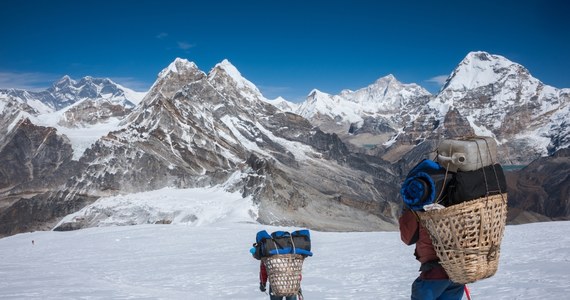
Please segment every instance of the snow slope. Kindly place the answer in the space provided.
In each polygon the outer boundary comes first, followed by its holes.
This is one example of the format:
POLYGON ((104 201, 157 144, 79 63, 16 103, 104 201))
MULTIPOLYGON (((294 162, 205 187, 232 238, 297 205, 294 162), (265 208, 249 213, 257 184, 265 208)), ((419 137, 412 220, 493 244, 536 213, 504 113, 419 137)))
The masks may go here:
POLYGON ((56 128, 59 134, 63 134, 68 137, 74 151, 73 158, 74 160, 78 160, 82 156, 86 149, 90 148, 96 141, 110 132, 118 130, 122 128, 120 125, 121 119, 117 118, 111 118, 106 122, 99 123, 92 125, 80 127, 68 127, 59 125, 58 123, 66 111, 74 106, 72 105, 61 110, 46 114, 41 115, 37 117, 32 116, 28 116, 36 125, 56 128))
MULTIPOLYGON (((297 229, 263 226, 254 222, 249 214, 244 212, 255 207, 245 198, 238 204, 231 194, 213 188, 193 191, 167 189, 127 196, 114 207, 124 212, 133 211, 133 207, 151 207, 150 211, 167 211, 175 208, 190 211, 200 220, 209 218, 210 222, 175 222, 170 225, 109 226, 104 222, 98 227, 68 232, 32 232, 0 239, 0 299, 261 299, 269 299, 267 295, 258 291, 258 276, 259 264, 248 252, 258 230, 297 229)), ((417 275, 419 264, 413 257, 413 247, 400 243, 398 232, 339 233, 311 231, 315 256, 305 259, 302 285, 306 299, 409 299, 411 283, 417 275)), ((470 285, 472 298, 477 300, 518 299, 566 299, 570 291, 570 235, 570 222, 550 222, 507 227, 503 242, 499 270, 495 276, 470 285)), ((106 199, 94 204, 102 208, 106 199)))

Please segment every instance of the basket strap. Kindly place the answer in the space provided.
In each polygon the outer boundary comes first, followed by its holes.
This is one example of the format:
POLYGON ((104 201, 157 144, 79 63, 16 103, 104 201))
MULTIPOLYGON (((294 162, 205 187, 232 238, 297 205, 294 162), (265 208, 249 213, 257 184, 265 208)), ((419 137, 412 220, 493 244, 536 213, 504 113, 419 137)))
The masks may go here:
POLYGON ((497 185, 499 189, 499 193, 502 194, 503 194, 503 192, 501 188, 500 182, 499 181, 497 172, 495 168, 495 164, 493 164, 493 170, 495 177, 495 179, 497 183, 497 185))
MULTIPOLYGON (((487 140, 483 139, 486 145, 487 150, 487 154, 491 161, 493 168, 492 168, 499 192, 501 194, 503 193, 498 177, 498 176, 495 164, 498 163, 493 160, 493 156, 487 140)), ((487 180, 485 172, 483 172, 486 187, 487 197, 489 194, 487 180)), ((479 154, 482 163, 482 155, 481 155, 478 143, 477 142, 477 146, 479 154)))
MULTIPOLYGON (((447 179, 449 172, 448 168, 445 168, 445 174, 443 182, 444 185, 442 187, 439 194, 434 202, 437 203, 441 203, 443 200, 443 196, 442 198, 443 193, 447 188, 446 181, 447 183, 447 179)), ((447 195, 446 196, 447 198, 447 195)))
POLYGON ((496 258, 498 253, 500 250, 500 246, 493 243, 492 243, 488 251, 487 256, 487 261, 491 261, 491 260, 496 258))
POLYGON ((281 254, 279 252, 279 249, 277 248, 279 248, 276 243, 274 239, 273 238, 271 239, 274 244, 275 248, 277 252, 277 254, 281 254))
MULTIPOLYGON (((478 143, 477 144, 477 139, 471 139, 476 142, 475 143, 477 147, 478 159, 481 163, 481 169, 483 176, 483 177, 485 184, 485 189, 486 193, 485 196, 488 196, 489 194, 489 186, 485 170, 484 171, 483 160, 481 150, 478 143)), ((489 148, 486 140, 484 140, 487 145, 487 148, 489 148)), ((489 155, 492 153, 488 153, 489 155)))

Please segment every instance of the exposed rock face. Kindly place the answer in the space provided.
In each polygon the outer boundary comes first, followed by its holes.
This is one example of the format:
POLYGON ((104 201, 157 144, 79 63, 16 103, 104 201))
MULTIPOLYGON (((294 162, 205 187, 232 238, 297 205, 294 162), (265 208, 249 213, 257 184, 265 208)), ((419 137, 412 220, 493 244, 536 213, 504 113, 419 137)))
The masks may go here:
POLYGON ((570 149, 563 149, 556 152, 553 156, 540 158, 536 160, 522 170, 510 173, 508 177, 509 201, 510 206, 509 217, 510 221, 514 223, 524 223, 535 220, 570 220, 570 149))
POLYGON ((470 125, 469 121, 465 117, 461 115, 457 109, 450 109, 447 113, 444 119, 444 123, 443 130, 442 134, 447 138, 454 138, 475 135, 475 131, 470 125))
POLYGON ((2 138, 0 146, 0 191, 4 191, 9 190, 16 191, 20 190, 30 192, 30 189, 40 191, 46 187, 64 183, 67 178, 54 176, 54 174, 65 172, 71 160, 72 151, 71 147, 65 137, 59 136, 54 128, 42 127, 32 124, 29 119, 23 119, 13 129, 13 130, 2 138))
POLYGON ((102 196, 159 189, 166 186, 183 188, 208 186, 224 183, 237 172, 243 179, 228 188, 242 191, 244 196, 251 196, 260 206, 260 221, 271 224, 304 224, 312 228, 346 230, 394 229, 398 205, 396 198, 384 196, 386 192, 397 193, 392 187, 396 180, 390 165, 378 159, 352 156, 343 142, 335 134, 327 134, 315 128, 301 116, 281 111, 263 101, 260 92, 239 74, 229 62, 224 61, 207 74, 199 70, 196 65, 185 60, 178 59, 162 72, 144 100, 123 122, 122 129, 111 133, 98 141, 81 157, 80 162, 85 168, 82 173, 71 178, 64 189, 79 195, 102 196))
POLYGON ((0 210, 0 236, 5 236, 25 232, 40 230, 51 230, 61 218, 68 214, 75 212, 84 206, 91 203, 98 198, 86 195, 71 194, 64 191, 59 192, 49 192, 38 194, 29 198, 19 198, 16 202, 4 209, 0 210))
MULTIPOLYGON (((52 224, 60 218, 73 211, 72 207, 78 209, 87 202, 70 201, 60 198, 61 193, 52 195, 50 191, 56 190, 60 186, 64 185, 70 177, 81 170, 79 163, 71 160, 72 154, 71 146, 66 138, 57 134, 54 128, 38 126, 31 123, 29 119, 20 119, 9 132, 0 139, 0 236, 8 235, 30 230, 47 229, 47 224, 52 224)), ((85 199, 80 196, 75 199, 85 199)))
POLYGON ((122 104, 117 104, 107 100, 86 100, 66 110, 63 115, 58 124, 65 127, 78 127, 88 125, 94 125, 102 122, 106 122, 111 118, 122 118, 128 115, 133 109, 122 104))

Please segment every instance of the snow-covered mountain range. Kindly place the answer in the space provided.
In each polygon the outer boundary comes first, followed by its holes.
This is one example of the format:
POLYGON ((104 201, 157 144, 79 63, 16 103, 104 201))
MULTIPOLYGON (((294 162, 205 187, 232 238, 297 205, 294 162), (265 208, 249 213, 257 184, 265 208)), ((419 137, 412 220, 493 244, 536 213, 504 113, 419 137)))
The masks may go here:
POLYGON ((50 111, 57 111, 81 101, 90 100, 107 101, 132 108, 141 101, 146 93, 136 92, 120 85, 107 78, 95 78, 88 76, 83 78, 78 81, 74 80, 68 76, 64 76, 45 91, 37 92, 15 89, 8 89, 0 90, 0 97, 4 98, 9 97, 23 100, 33 107, 37 107, 38 112, 42 113, 50 111))
MULTIPOLYGON (((380 188, 394 186, 396 179, 390 165, 376 158, 353 158, 336 136, 322 132, 300 116, 284 112, 269 104, 254 85, 241 76, 237 69, 227 61, 221 62, 208 73, 203 72, 193 63, 183 59, 177 59, 160 73, 157 80, 141 102, 127 115, 118 122, 106 122, 92 128, 109 128, 111 123, 116 126, 103 136, 96 136, 89 148, 52 129, 48 145, 43 142, 50 127, 35 124, 34 119, 45 119, 43 114, 12 121, 9 136, 27 138, 27 145, 23 145, 12 138, 4 139, 0 152, 0 158, 5 158, 9 171, 18 173, 2 178, 5 197, 24 207, 35 206, 51 213, 31 217, 46 224, 91 202, 99 197, 153 190, 166 187, 187 188, 223 185, 230 191, 240 191, 244 197, 251 197, 259 208, 259 221, 266 223, 285 224, 301 223, 313 228, 345 230, 392 229, 398 204, 384 193, 396 193, 395 188, 380 188), (50 167, 54 168, 54 177, 38 176, 36 170, 47 171, 50 167), (38 155, 45 156, 47 160, 37 160, 38 155), (17 151, 26 154, 15 157, 17 151)), ((0 217, 4 222, 4 233, 24 225, 11 216, 20 214, 20 208, 11 204, 0 217)), ((67 130, 58 122, 59 130, 67 130)))
MULTIPOLYGON (((63 217, 101 198, 171 188, 182 189, 219 186, 230 192, 238 192, 257 207, 256 219, 265 224, 296 225, 325 230, 394 230, 401 205, 398 194, 399 184, 411 166, 430 155, 441 139, 475 133, 494 136, 500 144, 501 162, 505 164, 526 164, 538 157, 569 147, 568 124, 569 90, 550 87, 533 78, 523 67, 502 57, 482 52, 471 52, 454 70, 439 94, 432 95, 417 84, 403 84, 392 75, 384 76, 368 87, 355 91, 344 90, 338 95, 329 95, 313 89, 305 102, 297 105, 282 99, 269 100, 226 59, 205 73, 195 63, 178 58, 158 74, 157 80, 147 93, 136 93, 109 80, 87 77, 76 82, 65 76, 44 93, 0 89, 0 234, 11 234, 28 230, 53 228, 63 217)), ((96 226, 92 218, 80 218, 57 225, 64 229, 96 226)))
POLYGON ((337 95, 331 95, 314 90, 309 95, 306 101, 297 107, 291 106, 291 111, 303 116, 326 131, 338 134, 353 150, 382 155, 386 159, 393 161, 398 159, 413 146, 426 140, 436 140, 471 134, 493 136, 499 141, 501 162, 505 164, 527 164, 538 157, 550 154, 570 146, 568 117, 570 113, 570 88, 559 89, 544 84, 534 77, 524 67, 501 56, 479 51, 469 53, 451 74, 438 94, 432 95, 416 84, 401 84, 391 74, 366 87, 355 92, 346 90, 337 95))

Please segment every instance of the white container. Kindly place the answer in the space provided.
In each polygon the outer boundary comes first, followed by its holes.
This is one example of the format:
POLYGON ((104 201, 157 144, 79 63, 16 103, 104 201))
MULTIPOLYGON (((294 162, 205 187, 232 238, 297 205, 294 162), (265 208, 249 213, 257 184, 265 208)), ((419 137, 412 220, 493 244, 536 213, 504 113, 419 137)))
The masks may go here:
POLYGON ((456 139, 446 139, 437 148, 438 153, 437 158, 438 163, 452 172, 463 171, 472 171, 491 165, 498 163, 497 156, 497 144, 494 138, 483 136, 474 136, 472 137, 468 137, 456 139))

